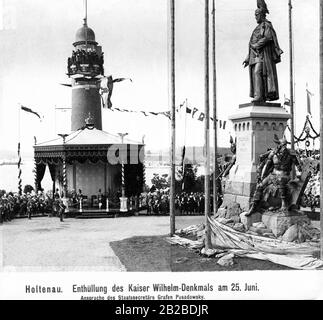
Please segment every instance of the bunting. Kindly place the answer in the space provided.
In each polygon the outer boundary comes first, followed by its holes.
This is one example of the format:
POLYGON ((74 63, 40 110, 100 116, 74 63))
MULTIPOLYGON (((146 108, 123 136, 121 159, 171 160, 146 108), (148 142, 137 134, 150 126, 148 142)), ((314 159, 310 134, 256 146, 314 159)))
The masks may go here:
MULTIPOLYGON (((170 111, 162 111, 158 112, 152 111, 140 110, 138 111, 129 109, 114 107, 109 108, 110 111, 114 111, 130 113, 139 113, 145 116, 146 117, 153 115, 153 116, 157 116, 161 115, 166 117, 171 120, 171 115, 170 111)), ((187 106, 186 105, 185 110, 186 114, 191 114, 192 118, 197 120, 203 122, 205 118, 205 113, 200 111, 197 107, 191 108, 187 106)), ((227 121, 226 120, 222 120, 216 119, 217 122, 219 122, 219 128, 225 130, 226 128, 227 121)), ((186 103, 186 101, 185 101, 176 108, 176 112, 180 112, 183 107, 186 103)), ((210 117, 210 121, 214 121, 214 117, 210 117)))
MULTIPOLYGON (((190 107, 186 107, 186 112, 187 114, 191 114, 193 119, 197 119, 199 121, 204 121, 205 117, 205 113, 200 111, 199 110, 199 109, 195 107, 191 108, 190 107)), ((219 120, 217 119, 215 120, 219 122, 219 127, 225 130, 226 125, 226 121, 224 120, 219 120)), ((214 121, 214 118, 212 117, 209 118, 211 119, 209 120, 214 121)))

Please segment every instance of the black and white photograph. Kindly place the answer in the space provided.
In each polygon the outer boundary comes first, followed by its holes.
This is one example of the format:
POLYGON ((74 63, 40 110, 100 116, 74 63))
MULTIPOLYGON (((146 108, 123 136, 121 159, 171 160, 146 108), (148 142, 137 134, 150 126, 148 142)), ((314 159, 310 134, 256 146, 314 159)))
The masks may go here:
MULTIPOLYGON (((323 296, 323 211, 320 168, 323 155, 320 135, 323 131, 323 0, 55 0, 0 0, 0 300, 191 300, 243 300, 280 299, 322 300, 323 296)), ((187 309, 181 309, 178 314, 206 315, 208 310, 192 305, 187 309)), ((133 315, 125 305, 115 315, 133 315)))

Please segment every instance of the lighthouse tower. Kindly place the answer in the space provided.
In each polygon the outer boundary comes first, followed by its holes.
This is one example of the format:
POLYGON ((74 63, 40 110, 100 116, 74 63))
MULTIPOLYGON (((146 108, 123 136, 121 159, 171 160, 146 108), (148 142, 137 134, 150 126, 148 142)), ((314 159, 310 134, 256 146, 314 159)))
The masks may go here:
POLYGON ((90 115, 93 120, 93 124, 96 129, 102 130, 101 103, 101 99, 99 91, 100 87, 100 80, 104 74, 104 57, 102 51, 102 47, 98 45, 95 39, 95 33, 87 24, 87 20, 85 17, 83 26, 77 30, 74 44, 73 42, 74 49, 71 57, 68 58, 67 74, 72 80, 72 104, 71 127, 71 131, 76 131, 83 127, 86 120, 90 115))
POLYGON ((35 190, 40 190, 45 171, 48 165, 53 184, 53 195, 59 189, 63 195, 69 210, 81 211, 87 207, 87 210, 118 209, 122 212, 127 211, 127 198, 138 196, 143 189, 144 183, 144 166, 143 162, 144 150, 143 143, 125 138, 119 134, 112 134, 102 130, 101 101, 100 91, 101 81, 104 76, 104 59, 101 46, 96 42, 94 31, 87 24, 87 13, 86 13, 83 25, 76 33, 73 51, 67 62, 67 75, 71 79, 72 99, 71 132, 67 134, 60 134, 58 138, 35 145, 35 190), (80 204, 70 203, 77 189, 82 191, 82 200, 80 204), (121 161, 120 150, 126 150, 126 160, 121 161))

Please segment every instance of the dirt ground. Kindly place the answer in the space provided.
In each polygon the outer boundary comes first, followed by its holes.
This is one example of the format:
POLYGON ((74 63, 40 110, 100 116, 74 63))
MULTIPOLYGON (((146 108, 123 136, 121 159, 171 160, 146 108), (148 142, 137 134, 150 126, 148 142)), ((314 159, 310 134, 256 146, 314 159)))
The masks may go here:
MULTIPOLYGON (((161 236, 169 233, 169 216, 140 216, 138 217, 126 217, 99 219, 78 219, 70 218, 61 223, 57 217, 39 217, 31 219, 16 219, 0 225, 0 270, 7 271, 127 271, 110 245, 111 242, 120 241, 137 236, 161 236)), ((204 216, 184 216, 176 218, 176 227, 181 228, 204 221, 204 216)))
POLYGON ((291 270, 290 268, 282 266, 266 261, 244 258, 234 258, 234 265, 229 267, 222 267, 216 263, 217 258, 206 258, 193 251, 178 245, 170 244, 165 240, 166 236, 155 236, 153 237, 134 237, 132 238, 110 243, 110 245, 125 267, 127 271, 143 271, 152 272, 156 271, 189 272, 193 271, 197 272, 210 271, 232 271, 255 270, 291 270))

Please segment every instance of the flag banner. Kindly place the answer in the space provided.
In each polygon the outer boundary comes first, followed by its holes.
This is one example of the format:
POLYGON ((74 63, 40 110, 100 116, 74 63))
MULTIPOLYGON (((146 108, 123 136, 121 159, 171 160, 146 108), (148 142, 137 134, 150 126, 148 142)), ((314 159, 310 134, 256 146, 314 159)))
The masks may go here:
POLYGON ((122 109, 117 107, 113 107, 109 110, 111 111, 115 111, 131 113, 138 113, 142 114, 146 117, 148 117, 150 115, 157 116, 162 115, 166 117, 171 120, 171 115, 170 111, 152 112, 154 111, 144 111, 142 110, 138 111, 126 109, 122 109))
POLYGON ((192 114, 192 118, 194 118, 195 113, 198 112, 198 109, 194 107, 193 110, 192 114))
POLYGON ((163 113, 165 116, 171 120, 171 115, 169 111, 163 113))
POLYGON ((176 112, 179 112, 184 105, 185 105, 186 101, 185 101, 181 104, 180 105, 177 109, 176 107, 176 112))
POLYGON ((25 111, 29 113, 31 113, 35 115, 41 120, 41 116, 35 111, 33 111, 33 110, 22 105, 21 106, 21 110, 25 111))
POLYGON ((308 89, 306 89, 307 97, 307 113, 311 115, 312 115, 311 112, 311 97, 315 94, 311 93, 308 89))
POLYGON ((205 117, 205 114, 204 113, 200 113, 200 115, 198 119, 200 121, 204 121, 205 117))
POLYGON ((113 83, 117 82, 121 82, 127 80, 131 81, 132 82, 133 82, 131 78, 116 78, 118 79, 113 79, 113 83))
MULTIPOLYGON (((205 117, 205 116, 204 112, 199 111, 199 109, 195 107, 192 108, 186 107, 186 113, 192 114, 192 118, 200 121, 204 121, 205 117), (198 116, 196 119, 195 114, 198 114, 198 116)), ((224 120, 220 120, 216 119, 217 122, 220 122, 220 129, 221 127, 224 131, 226 126, 226 121, 224 120)), ((210 117, 210 120, 213 121, 214 121, 214 117, 210 117)))
MULTIPOLYGON (((131 113, 139 113, 145 116, 145 117, 152 116, 157 116, 161 115, 171 120, 171 115, 170 111, 162 111, 158 112, 141 110, 125 109, 116 107, 112 107, 108 109, 111 111, 115 111, 131 113)), ((200 111, 199 110, 198 108, 194 107, 195 108, 186 107, 185 109, 185 113, 188 114, 192 114, 192 119, 195 119, 203 122, 205 118, 205 113, 200 111)), ((223 120, 216 119, 217 122, 219 122, 219 127, 224 130, 225 130, 226 125, 227 121, 223 120)), ((183 102, 183 103, 179 105, 176 109, 178 113, 186 103, 186 101, 183 102)), ((214 121, 214 117, 210 117, 210 121, 214 121)))

